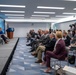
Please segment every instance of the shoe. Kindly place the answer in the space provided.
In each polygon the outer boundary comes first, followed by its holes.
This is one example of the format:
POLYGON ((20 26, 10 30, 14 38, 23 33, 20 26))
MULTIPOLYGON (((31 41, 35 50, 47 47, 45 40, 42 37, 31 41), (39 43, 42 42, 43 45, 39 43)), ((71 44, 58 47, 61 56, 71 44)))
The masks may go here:
POLYGON ((26 46, 31 46, 31 44, 26 44, 26 46))
POLYGON ((46 69, 48 70, 44 70, 45 73, 51 73, 51 69, 46 69))
POLYGON ((31 55, 35 56, 37 53, 36 52, 32 52, 31 55))
POLYGON ((46 66, 46 64, 47 63, 43 62, 39 64, 42 66, 46 66))
POLYGON ((33 52, 35 50, 33 49, 30 51, 28 52, 33 52))
POLYGON ((33 50, 32 50, 28 52, 33 52, 33 50))
POLYGON ((34 62, 36 63, 42 63, 42 60, 38 60, 36 61, 34 62))
POLYGON ((5 44, 8 44, 8 41, 5 41, 5 44))

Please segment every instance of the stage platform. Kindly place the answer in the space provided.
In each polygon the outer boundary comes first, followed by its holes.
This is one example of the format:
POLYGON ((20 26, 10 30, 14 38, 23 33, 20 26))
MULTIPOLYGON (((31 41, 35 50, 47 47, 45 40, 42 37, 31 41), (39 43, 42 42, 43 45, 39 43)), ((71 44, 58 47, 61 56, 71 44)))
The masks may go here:
POLYGON ((18 40, 18 38, 13 38, 12 40, 11 38, 8 44, 5 44, 1 45, 0 43, 0 75, 5 75, 6 72, 8 68, 9 64, 11 60, 16 47, 18 40))

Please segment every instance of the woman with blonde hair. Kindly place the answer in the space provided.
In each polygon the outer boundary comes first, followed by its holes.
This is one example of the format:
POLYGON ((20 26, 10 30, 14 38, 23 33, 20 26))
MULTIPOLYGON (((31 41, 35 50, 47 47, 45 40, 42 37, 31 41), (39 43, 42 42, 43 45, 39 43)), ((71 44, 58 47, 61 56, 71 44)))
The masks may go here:
POLYGON ((44 56, 44 61, 40 64, 44 65, 45 63, 47 67, 47 69, 43 71, 47 73, 50 72, 51 70, 50 62, 51 58, 55 58, 61 60, 65 60, 65 59, 67 56, 67 51, 65 49, 65 43, 62 39, 62 32, 61 31, 57 31, 56 34, 56 38, 57 40, 55 44, 54 50, 51 52, 52 51, 47 51, 46 54, 45 58, 44 56))

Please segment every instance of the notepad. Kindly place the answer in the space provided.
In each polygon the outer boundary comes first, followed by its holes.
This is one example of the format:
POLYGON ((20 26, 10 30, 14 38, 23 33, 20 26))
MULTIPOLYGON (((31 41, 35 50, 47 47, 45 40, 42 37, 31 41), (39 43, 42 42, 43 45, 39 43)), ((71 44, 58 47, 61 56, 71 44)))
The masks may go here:
POLYGON ((62 69, 65 71, 66 75, 76 75, 76 68, 68 66, 66 66, 62 69))

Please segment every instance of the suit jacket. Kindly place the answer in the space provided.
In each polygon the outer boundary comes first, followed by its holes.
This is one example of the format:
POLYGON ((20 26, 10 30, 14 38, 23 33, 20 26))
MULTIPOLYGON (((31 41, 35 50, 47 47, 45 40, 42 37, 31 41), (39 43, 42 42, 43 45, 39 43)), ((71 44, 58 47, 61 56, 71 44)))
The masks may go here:
POLYGON ((65 40, 63 41, 65 41, 65 45, 68 46, 70 45, 70 41, 71 39, 68 35, 65 40))
POLYGON ((45 40, 45 35, 42 35, 39 40, 39 42, 43 42, 44 38, 45 40))
POLYGON ((56 56, 57 54, 57 58, 61 60, 64 60, 67 55, 67 52, 65 48, 65 44, 64 40, 60 39, 56 45, 56 50, 52 51, 55 53, 56 56))
POLYGON ((42 44, 45 45, 50 41, 50 39, 49 35, 43 40, 42 44))
POLYGON ((2 30, 1 32, 0 30, 0 34, 3 34, 2 30))
POLYGON ((55 42, 56 44, 56 39, 54 37, 53 39, 49 39, 51 40, 45 45, 46 49, 44 50, 48 51, 46 50, 53 51, 54 50, 55 42))

